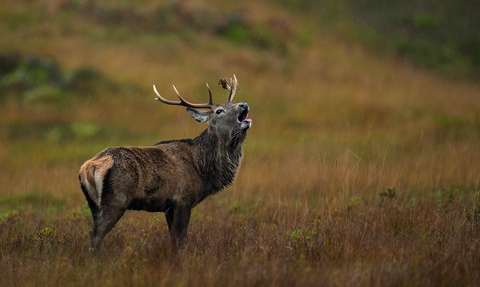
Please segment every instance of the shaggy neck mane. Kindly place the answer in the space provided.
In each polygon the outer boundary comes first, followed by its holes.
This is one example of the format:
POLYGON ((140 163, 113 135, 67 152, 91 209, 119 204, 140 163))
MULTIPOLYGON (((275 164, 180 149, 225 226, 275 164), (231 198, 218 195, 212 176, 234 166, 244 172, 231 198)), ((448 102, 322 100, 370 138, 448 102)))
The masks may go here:
POLYGON ((240 162, 243 154, 241 145, 246 136, 245 131, 234 131, 231 136, 232 138, 225 142, 225 139, 221 139, 213 129, 212 127, 209 127, 193 140, 191 146, 195 164, 201 176, 205 178, 202 200, 209 195, 214 194, 233 184, 237 172, 240 166, 240 162))

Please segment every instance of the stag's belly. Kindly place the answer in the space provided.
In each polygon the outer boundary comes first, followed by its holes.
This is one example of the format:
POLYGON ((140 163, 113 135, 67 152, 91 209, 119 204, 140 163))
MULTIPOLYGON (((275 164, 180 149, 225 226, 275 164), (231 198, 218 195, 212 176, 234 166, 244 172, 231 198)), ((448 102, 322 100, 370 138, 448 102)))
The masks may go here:
POLYGON ((206 197, 202 196, 201 189, 196 185, 176 185, 173 187, 170 186, 161 188, 157 187, 155 190, 146 188, 141 188, 142 191, 137 191, 135 194, 128 207, 129 210, 142 210, 150 212, 164 212, 174 205, 190 206, 192 208, 206 197))
POLYGON ((151 212, 164 212, 168 210, 172 205, 172 201, 169 199, 165 199, 157 197, 148 197, 144 198, 136 198, 132 200, 128 208, 130 210, 141 210, 151 212))
POLYGON ((152 212, 164 212, 172 205, 175 194, 178 189, 175 185, 167 184, 158 178, 157 180, 150 180, 144 181, 144 184, 138 186, 136 191, 134 197, 129 205, 128 209, 133 210, 142 210, 152 212))

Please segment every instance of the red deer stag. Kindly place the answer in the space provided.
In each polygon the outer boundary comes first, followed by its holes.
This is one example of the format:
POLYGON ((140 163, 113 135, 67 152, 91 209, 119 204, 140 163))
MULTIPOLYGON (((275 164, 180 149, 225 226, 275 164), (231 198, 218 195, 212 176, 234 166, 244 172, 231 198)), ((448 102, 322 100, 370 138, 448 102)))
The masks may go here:
POLYGON ((180 101, 170 101, 162 98, 153 85, 158 101, 168 105, 177 105, 186 107, 186 111, 198 122, 208 124, 208 128, 194 139, 186 139, 163 141, 152 146, 140 147, 112 147, 105 149, 83 164, 79 173, 79 180, 93 217, 93 225, 89 231, 91 250, 98 250, 104 237, 114 226, 127 210, 143 210, 151 212, 164 212, 174 250, 183 248, 187 243, 187 229, 192 209, 208 196, 217 193, 233 183, 242 157, 242 144, 246 137, 246 131, 251 127, 251 120, 247 118, 249 110, 248 103, 232 103, 237 89, 237 80, 235 75, 230 87, 223 81, 222 85, 230 91, 228 101, 224 104, 214 104, 208 83, 209 102, 204 104, 192 104, 183 99, 174 86, 175 91, 180 101))

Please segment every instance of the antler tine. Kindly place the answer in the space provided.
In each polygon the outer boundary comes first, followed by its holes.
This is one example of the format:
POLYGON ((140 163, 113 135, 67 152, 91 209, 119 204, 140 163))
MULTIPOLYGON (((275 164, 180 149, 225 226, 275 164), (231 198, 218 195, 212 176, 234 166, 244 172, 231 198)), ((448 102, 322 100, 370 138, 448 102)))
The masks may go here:
POLYGON ((174 89, 175 92, 180 100, 181 104, 184 105, 187 103, 182 97, 179 93, 175 86, 173 85, 172 85, 174 89))
POLYGON ((213 105, 212 94, 209 86, 207 82, 206 84, 209 94, 209 104, 212 105, 213 105))
POLYGON ((238 82, 236 77, 234 73, 234 80, 230 79, 231 81, 231 85, 229 97, 228 102, 231 103, 234 98, 236 94, 237 86, 238 82))
POLYGON ((170 105, 176 105, 188 107, 193 108, 211 108, 213 104, 212 100, 211 91, 210 94, 210 98, 209 103, 201 104, 194 104, 189 102, 182 98, 182 97, 177 90, 175 86, 173 86, 174 89, 180 101, 173 101, 167 100, 162 97, 161 96, 156 89, 155 85, 153 85, 154 92, 155 92, 157 96, 158 97, 154 99, 157 100, 163 103, 170 105))
POLYGON ((153 85, 154 92, 155 92, 157 96, 158 97, 154 99, 157 100, 166 104, 173 105, 177 105, 181 103, 173 101, 172 101, 164 99, 158 92, 156 89, 155 85, 153 85))

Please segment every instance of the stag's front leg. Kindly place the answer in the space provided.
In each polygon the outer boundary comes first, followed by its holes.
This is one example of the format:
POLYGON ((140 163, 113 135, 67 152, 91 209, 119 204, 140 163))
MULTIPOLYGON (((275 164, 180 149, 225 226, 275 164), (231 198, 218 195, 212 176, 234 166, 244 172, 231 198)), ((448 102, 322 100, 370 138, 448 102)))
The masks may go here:
POLYGON ((169 207, 165 213, 165 217, 167 222, 169 232, 171 233, 172 229, 172 225, 174 218, 174 212, 175 208, 173 207, 169 207))
POLYGON ((190 218, 191 213, 191 209, 188 207, 175 206, 171 212, 170 210, 165 213, 170 234, 173 249, 176 251, 185 248, 188 242, 187 230, 190 218))

